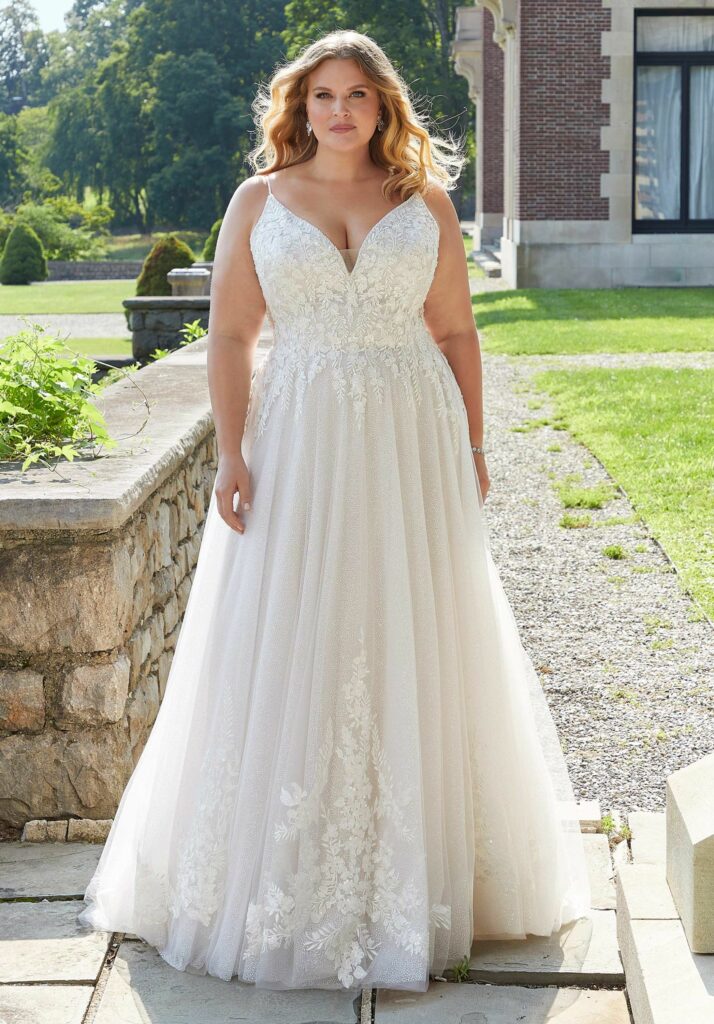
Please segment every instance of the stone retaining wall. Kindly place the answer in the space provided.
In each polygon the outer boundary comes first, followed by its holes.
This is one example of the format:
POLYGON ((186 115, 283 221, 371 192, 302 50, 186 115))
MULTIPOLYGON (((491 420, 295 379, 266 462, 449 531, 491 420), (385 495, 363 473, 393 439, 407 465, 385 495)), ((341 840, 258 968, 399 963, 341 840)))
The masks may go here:
POLYGON ((71 261, 47 260, 48 280, 124 279, 135 280, 140 274, 143 264, 142 260, 117 260, 95 261, 87 260, 71 261))
POLYGON ((110 819, 159 709, 193 575, 216 470, 216 446, 205 371, 205 338, 133 374, 149 404, 128 379, 108 387, 100 403, 112 434, 123 439, 105 458, 61 464, 56 471, 34 466, 23 475, 8 463, 0 464, 0 703, 0 823, 19 830, 28 820, 110 819))

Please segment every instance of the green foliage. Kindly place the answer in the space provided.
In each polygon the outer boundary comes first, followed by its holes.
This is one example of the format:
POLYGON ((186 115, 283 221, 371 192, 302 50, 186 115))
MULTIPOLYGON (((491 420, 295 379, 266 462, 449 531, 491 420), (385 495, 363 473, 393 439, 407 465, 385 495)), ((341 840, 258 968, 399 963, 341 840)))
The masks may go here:
POLYGON ((159 239, 152 248, 144 263, 136 284, 136 295, 152 296, 171 295, 173 290, 166 276, 172 269, 190 267, 196 259, 190 247, 173 233, 169 233, 163 238, 159 239))
POLYGON ((70 359, 66 358, 66 348, 59 340, 48 334, 41 325, 32 323, 30 327, 5 340, 0 350, 0 460, 22 461, 22 472, 35 462, 52 465, 49 460, 70 460, 88 451, 94 457, 100 445, 111 449, 117 442, 109 437, 103 417, 90 398, 101 389, 91 381, 95 365, 94 360, 77 355, 70 359))
POLYGON ((23 149, 18 130, 18 118, 4 114, 0 112, 0 205, 9 206, 19 201, 26 183, 26 179, 24 166, 27 160, 27 152, 23 149))
POLYGON ((54 260, 72 260, 97 257, 103 255, 104 247, 92 233, 92 229, 103 228, 111 218, 113 212, 103 205, 87 212, 75 200, 61 196, 47 199, 44 203, 24 203, 16 210, 16 223, 28 224, 40 238, 47 258, 54 260))
POLYGON ((12 228, 6 242, 0 266, 0 281, 3 285, 16 284, 28 284, 32 281, 45 279, 47 275, 47 264, 41 241, 36 232, 28 224, 19 223, 12 228))
POLYGON ((202 253, 202 261, 213 261, 215 258, 216 245, 223 218, 219 218, 212 226, 208 237, 205 243, 202 253))
POLYGON ((202 325, 200 319, 185 323, 178 333, 183 336, 180 342, 180 346, 189 344, 207 335, 207 330, 202 325))
POLYGON ((12 228, 12 217, 0 207, 0 258, 8 237, 12 228))

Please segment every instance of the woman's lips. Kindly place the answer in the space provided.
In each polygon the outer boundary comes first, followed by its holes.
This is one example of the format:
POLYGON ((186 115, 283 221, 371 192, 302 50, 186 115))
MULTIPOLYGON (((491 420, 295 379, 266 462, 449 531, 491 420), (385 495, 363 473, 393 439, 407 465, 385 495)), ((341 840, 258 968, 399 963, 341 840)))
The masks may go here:
POLYGON ((333 126, 330 130, 334 132, 348 132, 354 129, 354 126, 333 126))

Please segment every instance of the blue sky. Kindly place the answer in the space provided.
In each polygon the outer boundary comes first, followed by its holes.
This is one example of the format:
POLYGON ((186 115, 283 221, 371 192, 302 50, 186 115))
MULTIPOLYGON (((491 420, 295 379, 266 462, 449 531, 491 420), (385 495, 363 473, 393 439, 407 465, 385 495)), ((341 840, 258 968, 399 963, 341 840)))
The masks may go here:
POLYGON ((72 6, 73 0, 31 0, 32 5, 37 12, 43 31, 47 32, 55 29, 60 30, 64 30, 64 15, 72 6))

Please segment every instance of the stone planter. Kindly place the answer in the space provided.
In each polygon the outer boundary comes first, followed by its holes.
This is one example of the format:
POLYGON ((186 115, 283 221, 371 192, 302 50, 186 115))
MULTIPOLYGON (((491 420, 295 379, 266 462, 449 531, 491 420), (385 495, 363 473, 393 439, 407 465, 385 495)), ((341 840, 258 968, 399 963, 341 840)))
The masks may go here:
POLYGON ((129 328, 132 333, 132 350, 134 358, 141 362, 147 362, 150 356, 157 348, 172 349, 178 348, 182 339, 178 331, 187 323, 199 319, 203 328, 208 329, 210 295, 190 295, 188 296, 148 296, 134 297, 123 300, 123 305, 127 311, 129 328))

